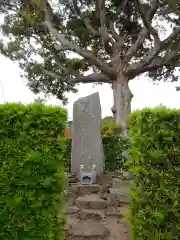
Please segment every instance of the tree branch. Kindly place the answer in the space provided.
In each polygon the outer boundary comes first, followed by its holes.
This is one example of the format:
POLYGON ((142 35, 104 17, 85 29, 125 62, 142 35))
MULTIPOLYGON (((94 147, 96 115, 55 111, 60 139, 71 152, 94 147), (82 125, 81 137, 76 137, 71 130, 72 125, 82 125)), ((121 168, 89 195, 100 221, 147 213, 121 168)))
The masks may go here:
MULTIPOLYGON (((109 32, 112 36, 115 41, 116 41, 114 45, 114 48, 116 51, 118 53, 124 45, 125 41, 127 37, 126 35, 126 37, 119 34, 117 32, 115 29, 114 24, 116 21, 116 17, 111 18, 111 17, 107 20, 109 20, 109 32)), ((119 4, 118 2, 118 7, 116 9, 116 16, 119 16, 121 13, 123 9, 126 5, 128 1, 129 0, 121 0, 119 4)))
POLYGON ((119 5, 118 6, 116 9, 116 14, 119 15, 121 14, 122 10, 126 5, 128 1, 129 0, 122 0, 118 2, 119 5), (121 3, 119 3, 119 2, 120 2, 121 3))
POLYGON ((80 9, 77 4, 77 1, 76 0, 72 0, 74 8, 76 12, 78 17, 79 17, 83 20, 86 27, 90 32, 96 36, 99 36, 100 34, 99 32, 94 29, 90 23, 89 19, 85 18, 87 17, 82 16, 81 10, 80 9))
MULTIPOLYGON (((104 75, 99 73, 95 73, 85 76, 78 74, 73 78, 71 78, 67 81, 72 84, 85 83, 112 83, 112 81, 104 75)), ((43 69, 44 74, 45 74, 55 79, 59 79, 63 77, 58 74, 53 72, 46 69, 43 69)))
MULTIPOLYGON (((148 37, 150 38, 150 34, 152 34, 154 39, 154 43, 155 47, 159 47, 160 41, 159 35, 157 31, 153 26, 152 28, 151 22, 148 21, 145 14, 146 14, 143 9, 142 6, 143 6, 140 2, 140 0, 135 0, 140 13, 145 29, 146 27, 148 37)), ((159 6, 159 5, 158 1, 154 0, 152 1, 150 2, 153 2, 154 1, 157 7, 159 6)), ((154 13, 155 15, 155 12, 154 13)))
POLYGON ((115 49, 120 50, 123 46, 125 41, 125 37, 124 36, 120 36, 116 31, 114 27, 114 24, 111 20, 109 23, 110 33, 115 40, 116 41, 115 45, 115 49))
POLYGON ((53 78, 54 79, 58 79, 62 77, 58 74, 46 69, 42 69, 43 73, 48 76, 53 78))
POLYGON ((177 53, 177 49, 179 51, 178 46, 176 50, 172 50, 170 53, 166 53, 165 57, 163 58, 158 57, 159 54, 162 50, 167 49, 168 49, 170 44, 178 37, 177 42, 179 38, 179 42, 180 40, 180 27, 179 27, 175 29, 165 40, 161 41, 159 45, 156 45, 148 55, 148 56, 138 62, 131 64, 127 69, 127 75, 132 75, 132 73, 135 77, 138 74, 140 74, 152 69, 157 69, 158 66, 161 67, 162 63, 165 59, 166 57, 166 63, 168 58, 168 62, 169 61, 170 61, 169 59, 171 59, 170 56, 173 56, 173 59, 177 53))
POLYGON ((108 40, 108 32, 106 24, 105 9, 105 0, 97 0, 97 6, 99 14, 101 28, 100 30, 104 40, 106 43, 108 40))
POLYGON ((95 73, 91 74, 87 76, 80 76, 76 78, 73 78, 69 80, 70 82, 75 84, 80 83, 110 83, 108 84, 112 83, 112 81, 104 75, 100 73, 95 73))
POLYGON ((173 32, 163 41, 162 41, 161 45, 161 49, 169 48, 168 47, 168 45, 172 43, 172 41, 178 37, 180 37, 180 27, 175 28, 177 29, 173 29, 173 32))
POLYGON ((49 8, 46 6, 50 4, 46 1, 48 0, 41 0, 41 6, 40 4, 41 9, 45 14, 45 20, 43 24, 49 31, 51 33, 52 37, 56 39, 60 44, 61 42, 62 47, 70 50, 73 51, 81 56, 89 62, 89 63, 94 65, 101 71, 106 75, 112 78, 114 78, 116 77, 116 73, 113 68, 110 67, 99 59, 93 56, 90 51, 83 49, 82 49, 78 46, 67 39, 66 38, 64 34, 58 32, 53 26, 52 21, 52 17, 50 13, 49 8))
POLYGON ((179 52, 180 54, 180 44, 179 44, 177 49, 172 51, 168 53, 163 57, 156 58, 152 63, 142 68, 137 68, 132 70, 127 73, 129 74, 127 74, 130 79, 133 78, 134 78, 138 75, 146 72, 156 70, 164 66, 171 66, 175 68, 176 67, 180 67, 180 60, 176 63, 173 62, 174 58, 176 57, 179 52))
POLYGON ((97 10, 99 13, 100 23, 101 27, 100 29, 100 33, 102 37, 102 39, 104 43, 104 47, 107 53, 111 56, 113 53, 113 48, 115 47, 115 43, 113 39, 110 37, 109 36, 108 30, 106 24, 106 19, 105 6, 106 0, 97 0, 97 10))
POLYGON ((77 1, 75 0, 73 0, 73 5, 76 12, 79 17, 83 20, 86 27, 90 32, 96 36, 101 37, 104 43, 104 47, 106 52, 110 55, 112 55, 113 51, 112 47, 115 43, 112 38, 110 38, 106 24, 105 9, 105 0, 98 0, 97 3, 97 11, 101 14, 99 14, 101 26, 100 31, 98 31, 95 29, 93 27, 90 23, 90 20, 82 14, 80 9, 77 4, 77 1), (112 46, 111 47, 109 44, 110 42, 112 46))
POLYGON ((159 5, 159 1, 157 0, 151 0, 152 5, 151 5, 150 9, 146 12, 146 17, 142 17, 146 19, 144 23, 143 18, 142 20, 144 24, 144 26, 141 31, 139 35, 139 36, 134 44, 130 47, 125 55, 126 60, 128 61, 135 55, 137 51, 144 42, 145 38, 147 37, 148 33, 147 22, 149 26, 149 23, 150 25, 153 18, 156 12, 159 5))
POLYGON ((150 31, 151 25, 150 27, 150 23, 147 21, 143 8, 142 10, 142 6, 140 0, 135 0, 138 10, 142 19, 142 21, 144 25, 145 28, 150 31))

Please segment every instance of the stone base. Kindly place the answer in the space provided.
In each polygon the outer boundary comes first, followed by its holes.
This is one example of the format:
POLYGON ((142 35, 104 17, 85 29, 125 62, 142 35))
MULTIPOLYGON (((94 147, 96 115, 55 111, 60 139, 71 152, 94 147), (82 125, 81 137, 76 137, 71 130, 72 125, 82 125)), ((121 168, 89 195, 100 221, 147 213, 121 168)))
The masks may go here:
POLYGON ((81 220, 91 219, 98 220, 103 220, 105 217, 103 213, 104 212, 100 210, 88 209, 83 209, 79 211, 78 214, 78 218, 81 220))
POLYGON ((98 222, 92 221, 94 222, 88 221, 90 222, 85 221, 87 222, 81 222, 77 224, 73 224, 70 230, 69 229, 67 240, 96 240, 94 239, 98 240, 103 239, 105 240, 108 235, 109 235, 109 231, 106 226, 98 222))
POLYGON ((79 184, 76 184, 69 186, 69 191, 74 193, 77 196, 83 196, 92 194, 100 192, 100 186, 98 184, 86 185, 79 184))
POLYGON ((98 196, 100 195, 94 194, 90 194, 92 195, 87 195, 82 197, 78 197, 75 202, 76 206, 80 207, 78 208, 87 209, 104 209, 106 206, 106 202, 102 199, 98 196))

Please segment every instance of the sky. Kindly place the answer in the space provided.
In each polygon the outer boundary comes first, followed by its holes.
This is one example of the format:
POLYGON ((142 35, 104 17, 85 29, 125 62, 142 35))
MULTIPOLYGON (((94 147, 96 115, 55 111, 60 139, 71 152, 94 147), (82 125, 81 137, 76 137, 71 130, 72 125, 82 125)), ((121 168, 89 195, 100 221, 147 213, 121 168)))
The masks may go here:
MULTIPOLYGON (((170 108, 180 108, 180 92, 176 92, 175 86, 179 84, 180 86, 180 82, 175 84, 171 83, 167 83, 161 82, 157 85, 155 85, 144 76, 140 76, 139 78, 134 80, 130 82, 130 88, 134 96, 132 100, 132 111, 138 109, 142 109, 146 107, 155 107, 161 104, 170 108)), ((11 102, 21 102, 27 104, 33 102, 37 96, 32 93, 26 85, 26 81, 20 77, 20 69, 17 64, 6 58, 0 55, 0 103, 11 102)), ((68 93, 67 96, 70 102, 65 106, 68 110, 68 116, 69 120, 72 120, 73 103, 79 98, 86 96, 95 92, 99 92, 102 110, 102 117, 109 116, 111 115, 111 108, 113 103, 112 90, 109 84, 94 86, 91 84, 82 84, 78 86, 78 93, 68 93)), ((50 98, 46 100, 46 104, 51 105, 55 105, 62 106, 62 102, 53 97, 50 98)))

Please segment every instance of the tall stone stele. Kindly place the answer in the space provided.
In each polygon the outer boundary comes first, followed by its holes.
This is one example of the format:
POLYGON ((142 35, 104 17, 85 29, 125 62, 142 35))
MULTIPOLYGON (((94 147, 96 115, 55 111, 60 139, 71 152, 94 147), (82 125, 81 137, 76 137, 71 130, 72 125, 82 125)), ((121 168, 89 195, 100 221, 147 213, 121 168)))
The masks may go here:
POLYGON ((99 93, 95 93, 86 97, 78 99, 73 106, 73 115, 72 136, 72 140, 71 163, 71 173, 75 173, 79 176, 80 169, 80 165, 83 165, 85 170, 90 166, 94 164, 96 165, 96 174, 99 175, 103 173, 104 167, 104 155, 102 143, 100 130, 101 116, 101 107, 100 102, 99 93))

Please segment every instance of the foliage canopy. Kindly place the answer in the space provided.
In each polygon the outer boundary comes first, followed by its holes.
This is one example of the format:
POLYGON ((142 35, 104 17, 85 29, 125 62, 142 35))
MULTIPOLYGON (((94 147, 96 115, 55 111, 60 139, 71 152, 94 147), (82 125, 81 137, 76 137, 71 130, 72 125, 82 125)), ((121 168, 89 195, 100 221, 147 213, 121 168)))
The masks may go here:
POLYGON ((179 1, 162 0, 150 0, 146 1, 134 0, 75 0, 71 1, 49 0, 21 0, 13 1, 8 0, 0 2, 0 11, 4 17, 4 21, 1 28, 4 37, 1 42, 1 53, 13 60, 18 62, 23 71, 22 73, 26 76, 30 89, 37 93, 42 91, 46 94, 51 93, 66 102, 65 92, 72 91, 76 92, 75 84, 92 82, 95 83, 110 83, 117 78, 117 75, 121 73, 129 80, 143 73, 148 72, 149 76, 157 80, 165 79, 163 80, 177 81, 178 75, 174 71, 179 65, 180 54, 179 50, 180 30, 180 5, 179 1), (84 76, 84 73, 92 68, 94 73, 84 76))

